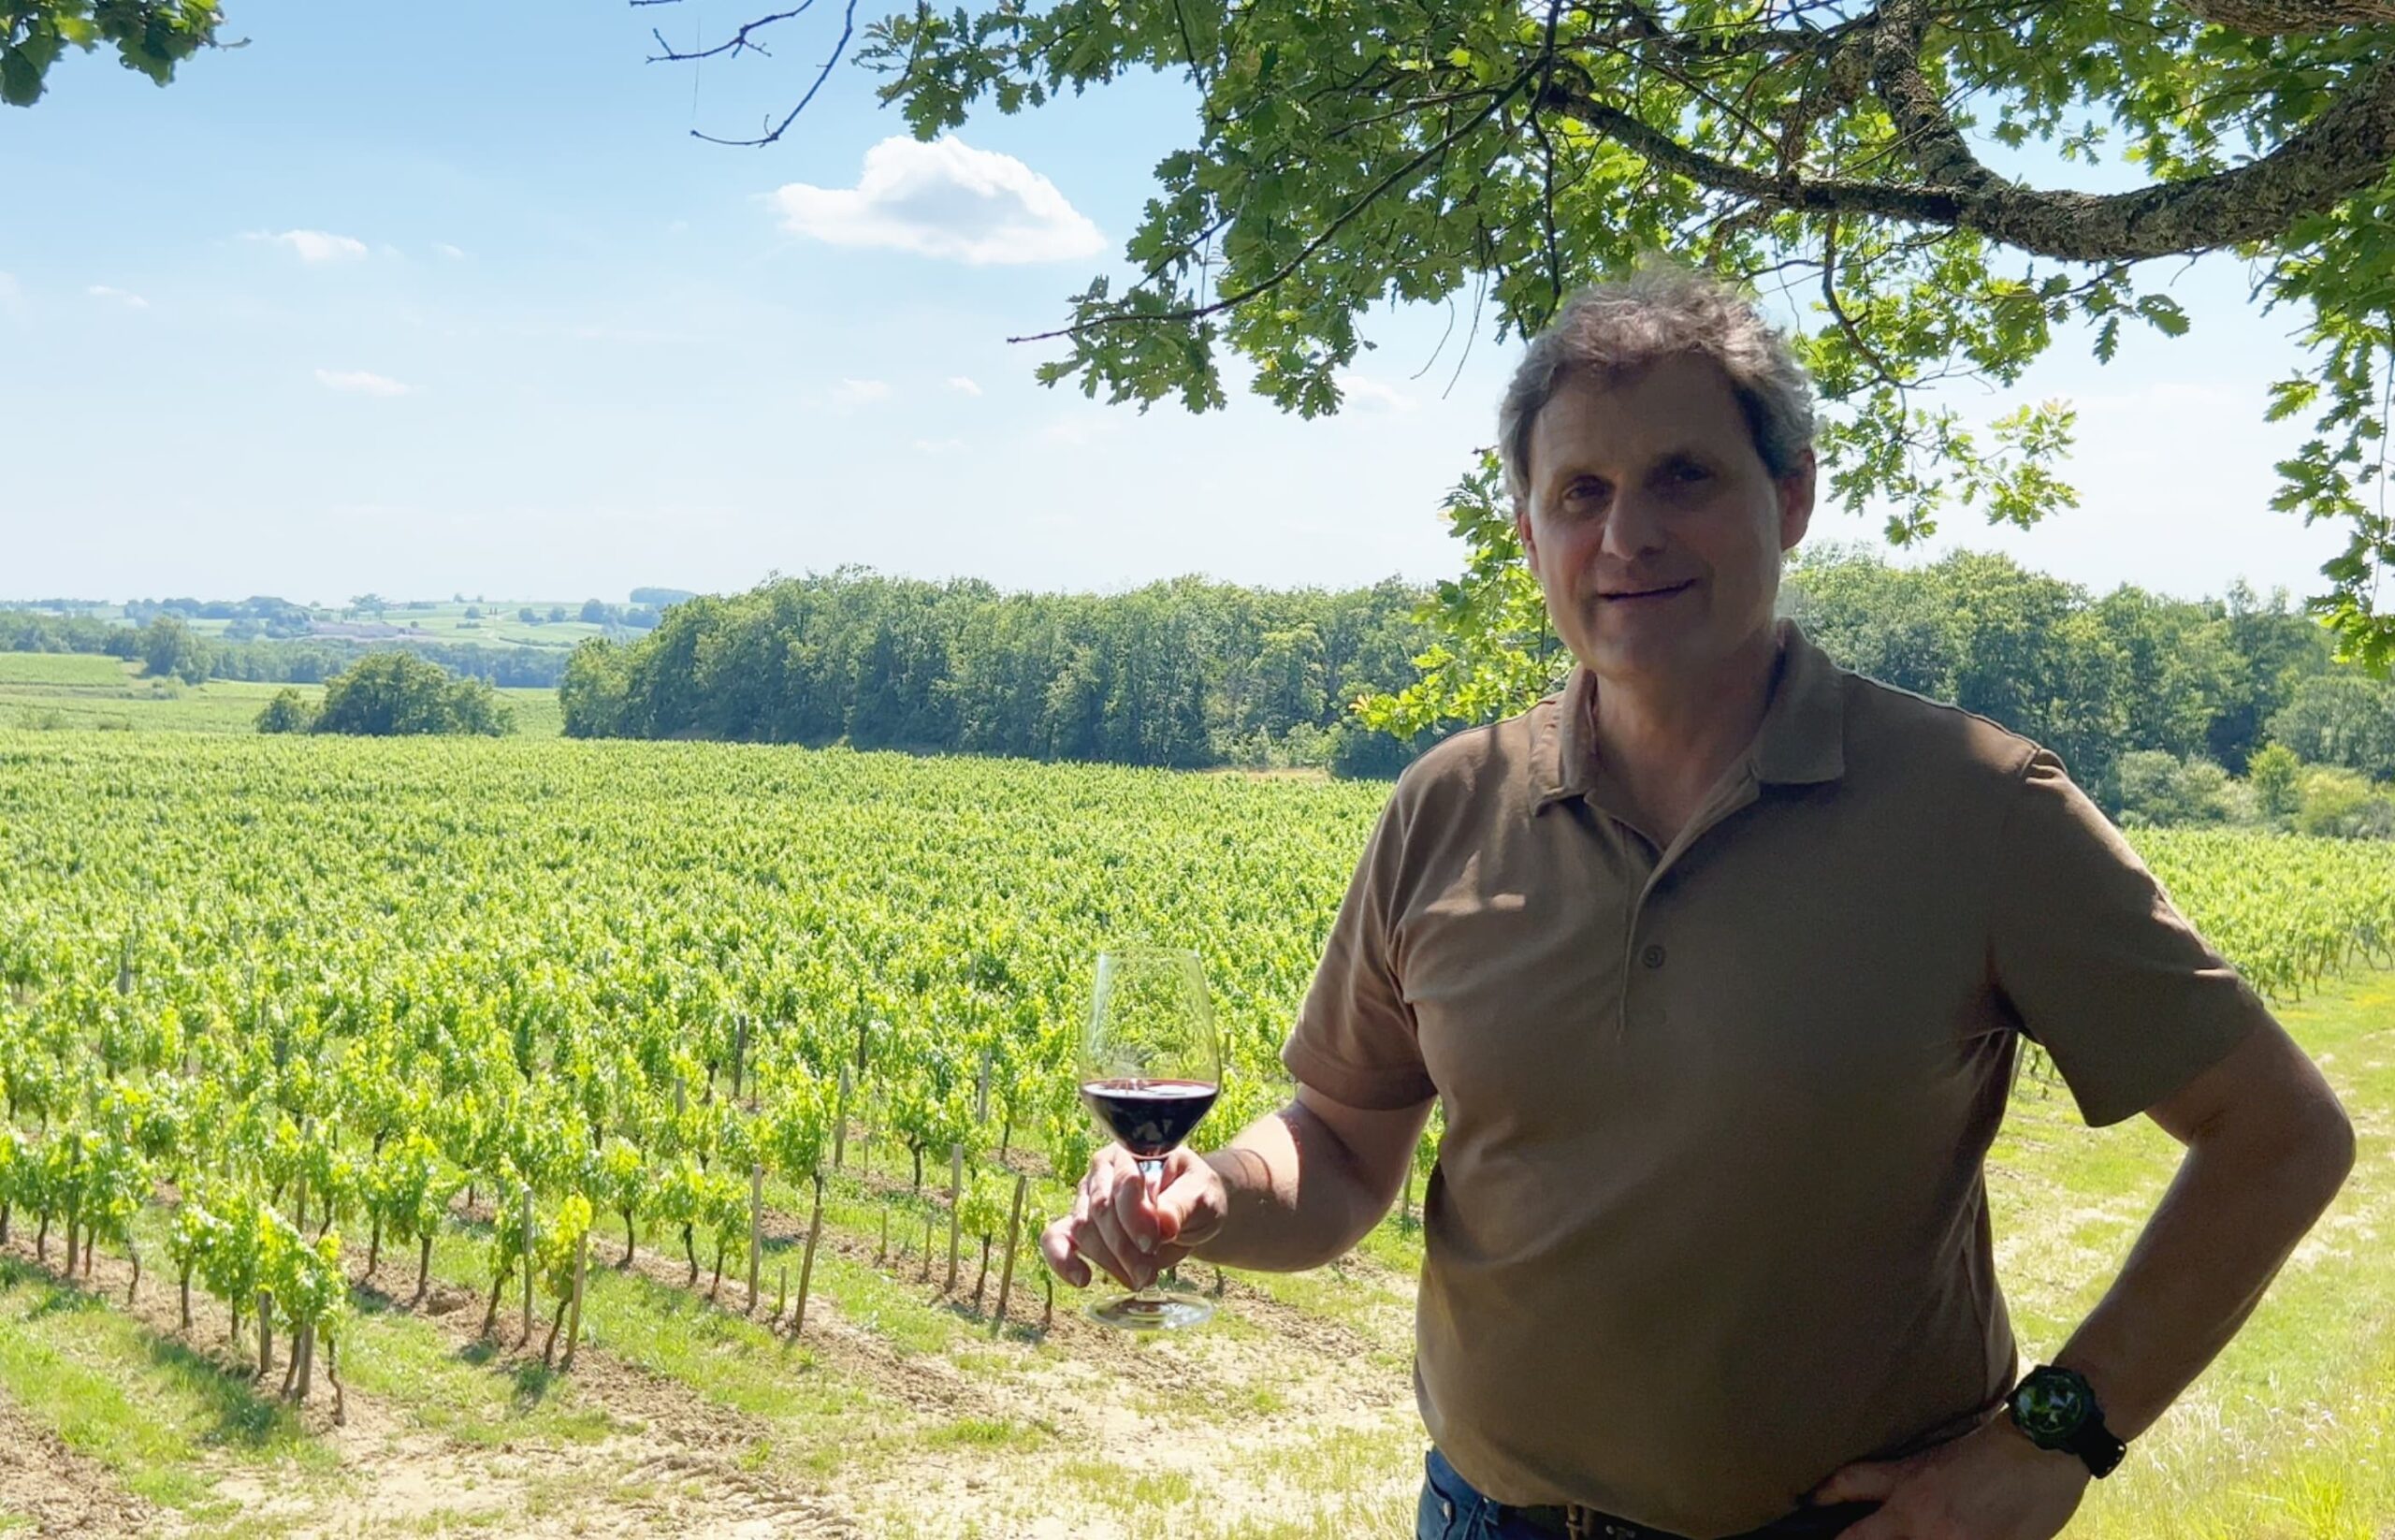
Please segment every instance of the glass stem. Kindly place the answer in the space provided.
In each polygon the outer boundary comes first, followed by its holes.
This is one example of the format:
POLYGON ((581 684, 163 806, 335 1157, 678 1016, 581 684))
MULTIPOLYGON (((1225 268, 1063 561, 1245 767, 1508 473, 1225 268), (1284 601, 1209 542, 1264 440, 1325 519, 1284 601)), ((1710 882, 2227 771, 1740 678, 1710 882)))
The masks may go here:
MULTIPOLYGON (((1161 1190, 1163 1164, 1162 1158, 1142 1158, 1136 1162, 1145 1182, 1152 1203, 1161 1190)), ((1146 1286, 1137 1291, 1131 1298, 1142 1304, 1160 1305, 1168 1301, 1161 1286, 1162 1274, 1160 1271, 1146 1286)))

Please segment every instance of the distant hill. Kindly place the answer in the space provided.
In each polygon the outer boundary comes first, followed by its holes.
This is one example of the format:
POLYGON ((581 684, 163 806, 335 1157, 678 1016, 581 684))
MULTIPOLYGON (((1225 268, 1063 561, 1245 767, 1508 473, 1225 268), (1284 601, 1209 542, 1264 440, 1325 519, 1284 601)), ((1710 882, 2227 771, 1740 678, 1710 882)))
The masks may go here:
POLYGON ((649 606, 659 608, 698 597, 694 591, 668 588, 644 587, 633 588, 629 595, 630 603, 636 606, 649 606))

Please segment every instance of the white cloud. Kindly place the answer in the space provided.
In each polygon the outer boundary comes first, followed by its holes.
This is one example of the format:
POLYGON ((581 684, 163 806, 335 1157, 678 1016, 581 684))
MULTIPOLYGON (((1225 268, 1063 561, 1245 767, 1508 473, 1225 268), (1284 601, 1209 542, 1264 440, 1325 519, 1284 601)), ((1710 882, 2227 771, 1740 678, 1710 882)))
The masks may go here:
POLYGON ((833 400, 838 405, 849 407, 885 400, 891 398, 892 388, 887 383, 879 380, 862 380, 844 378, 832 394, 833 400))
POLYGON ((464 259, 467 254, 457 246, 447 242, 435 242, 432 248, 437 254, 453 259, 464 259))
POLYGON ((246 239, 285 245, 298 254, 303 261, 312 263, 363 258, 369 254, 369 249, 364 242, 350 237, 313 230, 294 229, 279 233, 251 232, 246 239))
POLYGON ((86 293, 93 298, 117 301, 127 308, 145 309, 150 306, 146 298, 138 294, 107 285, 95 284, 88 287, 86 293))
POLYGON ((392 379, 367 371, 339 371, 318 369, 314 372, 318 382, 334 390, 380 397, 395 397, 408 393, 410 386, 392 379))
POLYGON ((1348 408, 1372 409, 1401 414, 1414 412, 1420 404, 1415 397, 1389 384, 1359 373, 1342 370, 1334 377, 1348 408))
POLYGON ((983 394, 982 388, 971 378, 963 376, 951 376, 945 382, 947 388, 959 393, 978 398, 983 394))
POLYGON ((1045 262, 1091 256, 1106 249, 1105 238, 1050 181, 1010 155, 974 150, 951 135, 927 144, 904 136, 887 138, 867 150, 858 185, 845 190, 791 183, 769 195, 790 230, 836 245, 894 248, 975 265, 1045 262))
POLYGON ((966 446, 963 439, 950 438, 936 441, 919 438, 911 441, 911 448, 918 453, 929 456, 937 456, 964 451, 966 446))

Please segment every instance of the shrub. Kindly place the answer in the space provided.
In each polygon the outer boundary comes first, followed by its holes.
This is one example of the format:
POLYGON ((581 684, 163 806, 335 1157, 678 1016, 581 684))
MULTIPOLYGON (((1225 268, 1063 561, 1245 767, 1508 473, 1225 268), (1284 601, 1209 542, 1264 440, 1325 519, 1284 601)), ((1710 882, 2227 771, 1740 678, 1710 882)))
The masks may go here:
POLYGON ((2231 778, 2220 765, 2200 758, 2184 762, 2164 750, 2136 750, 2122 755, 2115 769, 2125 826, 2223 823, 2238 817, 2240 800, 2231 778))
POLYGON ((2303 769, 2298 755, 2285 745, 2273 743, 2257 751, 2247 763, 2247 783, 2256 800, 2257 811, 2262 818, 2275 821, 2289 821, 2301 806, 2300 778, 2303 769))
POLYGON ((2298 831, 2306 835, 2347 838, 2395 838, 2395 805, 2357 772, 2334 767, 2315 767, 2301 778, 2300 805, 2294 821, 2298 831))
POLYGON ((329 681, 311 731, 368 735, 457 734, 501 735, 514 730, 513 713, 485 680, 454 676, 442 667, 399 649, 372 652, 329 681))
POLYGON ((312 732, 317 713, 316 707, 303 697, 297 689, 286 687, 278 692, 259 713, 255 720, 256 731, 268 734, 292 734, 312 732))

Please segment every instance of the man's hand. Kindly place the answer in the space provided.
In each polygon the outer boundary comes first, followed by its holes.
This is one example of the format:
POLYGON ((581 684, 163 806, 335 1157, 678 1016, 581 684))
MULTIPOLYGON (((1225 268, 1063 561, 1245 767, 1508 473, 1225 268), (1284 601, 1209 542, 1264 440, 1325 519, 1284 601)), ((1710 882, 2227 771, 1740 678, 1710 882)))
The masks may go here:
POLYGON ((1841 1534, 1841 1540, 2053 1540, 2075 1513, 2092 1475, 2074 1454, 2040 1449, 2005 1416, 2000 1415, 1972 1433, 1903 1460, 1854 1463, 1841 1468, 1808 1495, 1817 1504, 1879 1500, 1882 1507, 1841 1534))
POLYGON ((1222 1176, 1206 1160, 1182 1147, 1166 1156, 1157 1186, 1152 1190, 1134 1157, 1118 1143, 1098 1151, 1079 1187, 1071 1213, 1052 1223, 1041 1234, 1041 1251, 1052 1271, 1076 1288, 1091 1282, 1093 1265, 1130 1288, 1142 1288, 1165 1270, 1192 1253, 1220 1229, 1228 1206, 1222 1176))

